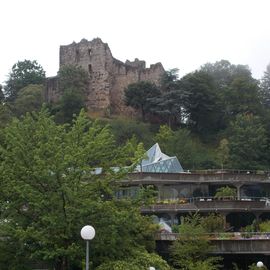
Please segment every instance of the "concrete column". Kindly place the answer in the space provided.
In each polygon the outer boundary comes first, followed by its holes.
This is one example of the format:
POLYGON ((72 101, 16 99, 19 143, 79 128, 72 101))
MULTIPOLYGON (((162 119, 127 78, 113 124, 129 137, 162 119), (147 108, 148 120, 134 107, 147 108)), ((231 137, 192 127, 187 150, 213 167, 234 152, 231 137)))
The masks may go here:
POLYGON ((226 218, 229 213, 227 212, 221 212, 220 214, 222 215, 223 219, 223 228, 226 229, 226 225, 227 221, 226 223, 226 218))
POLYGON ((170 218, 171 222, 171 226, 177 224, 175 223, 176 213, 169 213, 170 218))
POLYGON ((237 192, 237 200, 240 200, 241 198, 241 188, 243 184, 234 184, 235 188, 236 186, 237 192))
POLYGON ((259 212, 254 212, 256 213, 252 213, 255 215, 256 221, 257 222, 259 222, 260 215, 263 213, 259 212))
POLYGON ((157 188, 158 192, 158 201, 160 201, 162 197, 162 191, 163 185, 159 184, 154 186, 158 187, 157 188))

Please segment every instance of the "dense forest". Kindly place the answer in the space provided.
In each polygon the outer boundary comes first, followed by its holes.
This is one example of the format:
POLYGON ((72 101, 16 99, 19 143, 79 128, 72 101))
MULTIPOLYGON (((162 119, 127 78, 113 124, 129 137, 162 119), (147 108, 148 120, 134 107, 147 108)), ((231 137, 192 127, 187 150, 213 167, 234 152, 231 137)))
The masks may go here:
MULTIPOLYGON (((153 143, 158 142, 165 153, 178 157, 185 170, 212 169, 269 170, 270 110, 270 64, 266 69, 263 77, 259 80, 254 79, 248 66, 242 65, 234 65, 224 59, 215 63, 207 63, 197 70, 179 78, 177 69, 172 69, 166 72, 158 85, 143 81, 129 85, 125 91, 125 103, 137 110, 137 119, 132 120, 122 116, 109 116, 105 118, 96 119, 100 125, 109 125, 116 139, 117 145, 121 146, 129 139, 133 138, 139 142, 143 142, 145 148, 150 147, 153 143)), ((88 74, 79 67, 66 66, 59 70, 59 87, 63 97, 55 104, 44 104, 43 93, 45 78, 45 70, 35 61, 18 61, 12 68, 7 80, 0 91, 0 128, 5 127, 14 117, 20 118, 28 112, 39 111, 43 105, 47 107, 57 123, 72 123, 74 115, 78 115, 81 109, 85 107, 88 74)))

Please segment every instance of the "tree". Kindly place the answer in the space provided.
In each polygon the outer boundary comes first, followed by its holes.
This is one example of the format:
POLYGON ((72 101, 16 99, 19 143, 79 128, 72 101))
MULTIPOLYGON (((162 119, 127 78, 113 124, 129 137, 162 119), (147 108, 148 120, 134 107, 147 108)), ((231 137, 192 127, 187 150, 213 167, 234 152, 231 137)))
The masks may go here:
POLYGON ((259 89, 257 81, 248 77, 236 77, 231 83, 229 87, 224 90, 223 94, 223 98, 225 106, 225 113, 229 119, 233 119, 237 114, 243 114, 247 113, 256 115, 260 115, 261 110, 261 106, 259 96, 259 89))
POLYGON ((222 215, 214 213, 211 213, 206 216, 202 218, 201 223, 202 226, 205 231, 205 232, 210 233, 224 232, 224 217, 222 217, 222 215))
POLYGON ((172 69, 165 72, 161 78, 159 87, 161 92, 161 95, 150 99, 150 109, 151 113, 160 117, 163 123, 167 123, 170 127, 179 125, 183 123, 186 116, 185 111, 185 107, 184 103, 187 95, 186 92, 181 89, 178 78, 178 69, 172 69))
POLYGON ((221 187, 217 189, 217 191, 215 195, 215 198, 221 199, 225 198, 229 198, 234 199, 237 195, 237 190, 234 188, 228 187, 230 186, 224 186, 226 187, 221 187))
POLYGON ((219 104, 221 115, 219 119, 219 126, 222 130, 228 127, 230 122, 234 120, 235 116, 239 113, 245 113, 262 114, 261 110, 261 106, 259 96, 258 81, 253 78, 250 70, 248 66, 244 65, 234 65, 226 60, 222 60, 215 63, 208 63, 201 67, 200 71, 206 72, 213 80, 215 91, 219 98, 219 104))
POLYGON ((16 116, 20 116, 25 114, 26 112, 39 111, 41 108, 44 101, 43 94, 43 85, 32 84, 25 87, 20 90, 15 101, 14 102, 13 106, 13 110, 16 116))
POLYGON ((217 156, 221 166, 222 171, 224 167, 229 159, 229 143, 227 139, 225 138, 220 141, 217 151, 217 156))
POLYGON ((260 94, 262 103, 265 107, 270 108, 270 64, 269 64, 266 69, 262 78, 260 82, 260 94))
POLYGON ((210 270, 215 270, 219 269, 219 264, 220 258, 216 257, 209 257, 208 254, 211 250, 210 242, 202 235, 205 233, 204 229, 201 224, 201 217, 197 214, 185 218, 183 223, 179 226, 179 237, 172 245, 170 249, 170 253, 173 265, 176 269, 197 270, 201 269, 210 270))
POLYGON ((61 67, 58 73, 59 79, 59 88, 60 92, 64 92, 70 89, 79 93, 83 95, 87 92, 89 84, 89 81, 88 74, 83 68, 79 66, 70 65, 66 65, 62 67, 61 67))
POLYGON ((201 71, 197 71, 184 76, 180 81, 180 85, 183 90, 187 93, 187 97, 185 102, 185 106, 186 112, 188 116, 187 123, 191 130, 204 137, 205 137, 219 129, 219 121, 221 113, 219 102, 219 98, 215 90, 213 81, 211 77, 206 73, 201 71))
POLYGON ((208 147, 208 148, 200 142, 198 138, 191 134, 191 132, 187 129, 179 129, 175 131, 165 125, 166 126, 161 126, 159 131, 155 137, 155 141, 159 143, 161 148, 167 155, 177 156, 180 162, 185 170, 190 169, 196 169, 215 168, 217 165, 215 159, 215 155, 213 151, 208 147))
POLYGON ((9 105, 9 104, 6 103, 2 104, 0 102, 0 128, 3 128, 11 119, 13 115, 13 114, 9 105))
MULTIPOLYGON (((121 179, 127 172, 126 163, 128 155, 125 151, 125 147, 120 148, 116 147, 113 137, 108 127, 101 127, 96 123, 90 123, 83 112, 77 117, 72 126, 56 124, 46 110, 42 109, 39 113, 26 114, 21 120, 15 119, 0 134, 1 145, 0 150, 0 205, 1 209, 0 226, 1 248, 9 246, 12 252, 9 257, 1 249, 0 256, 0 262, 6 263, 4 269, 19 269, 19 265, 25 265, 30 259, 51 262, 56 269, 74 269, 80 265, 83 254, 83 241, 79 235, 80 229, 86 224, 92 224, 96 229, 96 238, 91 242, 92 258, 94 267, 110 261, 125 260, 136 251, 140 251, 148 256, 148 251, 152 253, 154 246, 154 233, 157 227, 152 224, 150 218, 144 217, 140 214, 140 205, 130 200, 114 200, 114 194, 117 187, 117 179, 121 179), (104 174, 95 174, 96 168, 102 168, 104 174), (120 168, 116 171, 111 168, 116 166, 120 168)), ((139 157, 133 157, 136 161, 139 157)))
POLYGON ((143 122, 145 120, 146 112, 147 114, 150 110, 151 105, 149 100, 156 97, 160 96, 160 91, 155 84, 152 83, 147 81, 142 81, 135 83, 128 85, 128 86, 125 90, 125 102, 127 106, 131 106, 135 109, 140 110, 143 122))
POLYGON ((179 74, 178 76, 179 69, 175 68, 174 68, 167 71, 161 76, 160 83, 160 87, 162 92, 168 92, 176 90, 179 88, 178 82, 179 74))
POLYGON ((13 65, 12 70, 9 75, 9 77, 4 88, 8 101, 14 101, 17 97, 19 91, 23 88, 31 84, 37 84, 39 85, 44 83, 45 79, 45 72, 42 67, 38 64, 36 60, 32 61, 28 60, 23 60, 25 61, 18 61, 17 63, 13 65))
POLYGON ((150 110, 153 114, 157 115, 163 119, 163 122, 167 123, 170 127, 178 125, 183 123, 186 116, 185 109, 185 100, 187 96, 187 93, 186 93, 180 89, 176 89, 178 90, 171 90, 167 92, 163 92, 162 95, 154 98, 151 98, 150 103, 151 101, 151 106, 150 110))
POLYGON ((127 270, 125 269, 134 270, 143 270, 147 269, 151 266, 155 267, 157 269, 163 270, 167 270, 171 269, 166 262, 162 259, 158 255, 153 253, 147 254, 144 253, 139 251, 132 254, 131 255, 129 259, 118 261, 111 261, 107 263, 105 263, 98 267, 97 270, 127 270))
POLYGON ((74 114, 78 115, 81 109, 85 108, 86 96, 87 91, 89 86, 89 80, 87 72, 83 68, 76 66, 70 65, 66 65, 61 67, 58 73, 59 81, 59 90, 61 94, 60 100, 54 105, 53 110, 56 115, 56 120, 61 123, 71 122, 74 114))
POLYGON ((229 162, 231 167, 237 169, 250 169, 248 170, 257 169, 267 169, 267 150, 268 150, 266 130, 262 124, 259 117, 251 114, 245 114, 243 115, 237 115, 235 121, 231 122, 230 131, 230 136, 228 137, 229 143, 230 157, 229 162))
POLYGON ((2 103, 4 101, 5 97, 3 91, 2 85, 0 83, 0 103, 2 103))
POLYGON ((229 87, 233 80, 238 77, 247 77, 252 78, 251 75, 252 75, 250 70, 248 66, 244 65, 235 65, 231 64, 228 60, 221 60, 214 63, 208 63, 204 65, 199 69, 204 72, 205 72, 212 77, 214 81, 215 87, 219 91, 221 91, 226 88, 229 87))

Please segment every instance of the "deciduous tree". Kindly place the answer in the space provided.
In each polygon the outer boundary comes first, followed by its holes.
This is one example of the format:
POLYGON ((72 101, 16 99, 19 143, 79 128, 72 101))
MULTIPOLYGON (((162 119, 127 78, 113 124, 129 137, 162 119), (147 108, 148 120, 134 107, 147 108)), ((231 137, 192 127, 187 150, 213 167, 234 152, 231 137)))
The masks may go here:
POLYGON ((147 114, 150 110, 151 106, 150 99, 160 96, 160 91, 156 85, 150 82, 146 81, 139 81, 141 82, 130 84, 125 90, 125 101, 127 106, 130 106, 138 110, 140 110, 143 122, 145 120, 146 112, 147 114))
POLYGON ((147 256, 148 252, 153 252, 154 242, 153 234, 156 229, 149 218, 141 216, 139 203, 134 204, 131 200, 115 200, 114 195, 117 185, 116 181, 127 173, 126 160, 138 160, 138 157, 133 157, 125 152, 128 147, 119 148, 115 146, 114 139, 109 129, 89 122, 84 113, 80 114, 71 126, 56 124, 46 110, 42 109, 40 113, 28 114, 20 120, 15 119, 1 132, 0 163, 0 190, 1 208, 0 225, 1 249, 5 248, 6 252, 0 250, 0 263, 4 264, 4 269, 17 269, 31 260, 35 260, 51 262, 56 269, 74 269, 80 265, 83 257, 84 244, 79 234, 81 228, 86 224, 92 224, 96 229, 96 237, 91 243, 92 262, 94 267, 110 261, 125 260, 136 251, 140 251, 147 256), (95 174, 96 168, 102 168, 102 174, 95 174), (111 168, 116 166, 120 168, 116 171, 111 168))
POLYGON ((260 120, 260 118, 251 114, 246 114, 242 115, 237 115, 236 119, 231 123, 229 141, 230 158, 229 162, 231 167, 237 169, 248 169, 250 170, 263 169, 267 168, 267 152, 268 148, 267 141, 268 141, 266 131, 263 125, 260 120))
POLYGON ((17 97, 19 91, 23 88, 31 84, 37 84, 39 85, 44 83, 45 79, 45 72, 42 67, 38 64, 36 60, 32 61, 28 60, 23 60, 25 61, 19 61, 15 64, 14 64, 4 87, 5 93, 6 96, 9 101, 14 101, 17 97))

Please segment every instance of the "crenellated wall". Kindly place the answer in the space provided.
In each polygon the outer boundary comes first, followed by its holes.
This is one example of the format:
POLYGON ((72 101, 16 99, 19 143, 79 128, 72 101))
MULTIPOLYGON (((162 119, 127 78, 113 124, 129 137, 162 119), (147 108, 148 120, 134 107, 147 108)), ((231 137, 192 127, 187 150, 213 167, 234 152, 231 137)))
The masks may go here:
MULTIPOLYGON (((87 107, 89 111, 95 111, 118 114, 132 115, 136 112, 124 105, 124 90, 130 83, 134 83, 140 81, 150 81, 158 84, 161 76, 165 73, 164 69, 161 63, 158 63, 150 66, 150 68, 146 68, 145 61, 141 61, 136 58, 133 62, 128 60, 124 63, 118 60, 113 57, 108 44, 102 42, 101 38, 97 38, 90 41, 83 39, 78 43, 73 42, 72 44, 64 46, 60 46, 60 67, 67 65, 75 65, 80 66, 88 72, 89 76, 89 89, 87 95, 87 107)), ((48 102, 55 102, 59 97, 59 93, 57 89, 56 77, 47 79, 47 87, 45 97, 48 102)))

